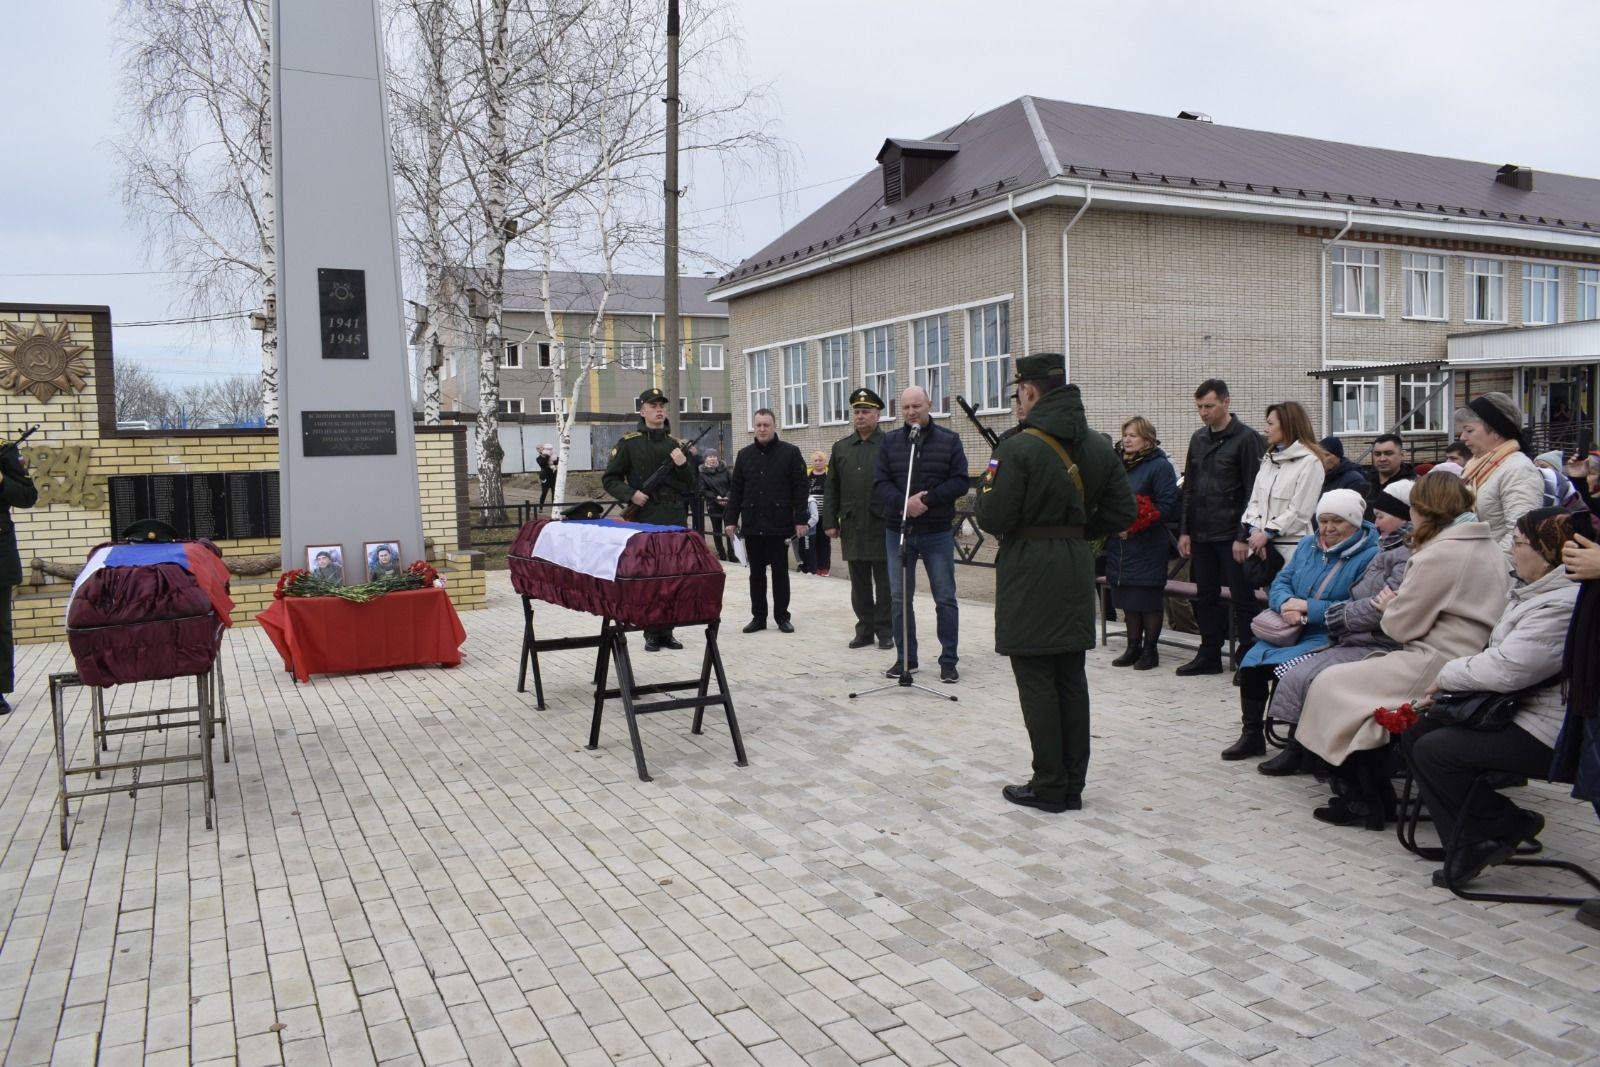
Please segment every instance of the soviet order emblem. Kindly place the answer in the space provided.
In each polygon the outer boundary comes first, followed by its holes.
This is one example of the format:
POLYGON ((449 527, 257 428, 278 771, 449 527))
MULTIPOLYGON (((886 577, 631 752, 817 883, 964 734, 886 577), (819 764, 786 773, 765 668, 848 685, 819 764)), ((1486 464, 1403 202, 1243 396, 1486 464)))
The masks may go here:
POLYGON ((0 323, 4 333, 0 337, 0 388, 19 394, 30 391, 40 402, 47 402, 59 392, 81 392, 85 387, 88 368, 82 356, 86 348, 71 341, 69 326, 64 322, 46 323, 36 316, 30 331, 26 325, 8 321, 0 323))

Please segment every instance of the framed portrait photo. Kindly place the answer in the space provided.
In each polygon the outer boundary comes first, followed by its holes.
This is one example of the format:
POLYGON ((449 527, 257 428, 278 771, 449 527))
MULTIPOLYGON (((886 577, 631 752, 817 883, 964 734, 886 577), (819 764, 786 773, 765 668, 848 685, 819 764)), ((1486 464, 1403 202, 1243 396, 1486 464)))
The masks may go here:
POLYGON ((306 569, 315 577, 337 584, 344 584, 344 565, 342 545, 338 544, 311 545, 306 548, 306 569))
POLYGON ((401 575, 405 570, 400 551, 400 542, 391 540, 389 541, 373 541, 364 543, 364 554, 367 580, 371 581, 381 577, 401 575))

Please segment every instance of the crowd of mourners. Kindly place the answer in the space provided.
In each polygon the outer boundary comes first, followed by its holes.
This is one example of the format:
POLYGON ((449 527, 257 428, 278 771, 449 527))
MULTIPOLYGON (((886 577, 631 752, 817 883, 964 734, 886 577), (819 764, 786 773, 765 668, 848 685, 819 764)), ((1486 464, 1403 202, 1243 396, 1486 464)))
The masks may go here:
MULTIPOLYGON (((1316 774, 1331 794, 1310 813, 1324 823, 1381 830, 1397 817, 1396 774, 1407 769, 1448 851, 1433 883, 1455 889, 1538 842, 1545 819, 1502 792, 1533 778, 1573 783, 1573 795, 1600 807, 1600 555, 1594 501, 1600 490, 1600 455, 1527 452, 1522 413, 1505 393, 1484 393, 1455 412, 1456 440, 1443 461, 1418 469, 1406 462, 1403 438, 1386 433, 1372 446, 1370 473, 1347 458, 1338 437, 1316 439, 1308 412, 1292 401, 1268 406, 1262 435, 1231 414, 1227 384, 1210 379, 1195 392, 1200 419, 1180 474, 1144 417, 1127 420, 1119 448, 1143 516, 1163 517, 1109 541, 1104 570, 1112 602, 1127 624, 1127 646, 1115 666, 1154 670, 1172 557, 1189 559, 1201 648, 1179 675, 1224 674, 1223 647, 1232 636, 1241 718, 1240 737, 1220 754, 1229 762, 1266 756, 1269 724, 1288 738, 1278 753, 1257 766, 1266 775, 1316 774)), ((1579 920, 1600 928, 1600 899, 1580 907, 1579 920)))

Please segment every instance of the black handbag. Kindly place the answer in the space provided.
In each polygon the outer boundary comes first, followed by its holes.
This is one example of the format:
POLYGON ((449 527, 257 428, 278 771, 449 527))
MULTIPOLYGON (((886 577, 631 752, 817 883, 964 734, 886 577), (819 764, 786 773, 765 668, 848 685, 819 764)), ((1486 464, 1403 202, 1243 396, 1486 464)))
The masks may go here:
POLYGON ((1475 691, 1458 693, 1440 692, 1424 710, 1426 716, 1438 722, 1481 732, 1500 731, 1511 724, 1521 701, 1548 685, 1556 683, 1557 678, 1510 693, 1475 691))
POLYGON ((1253 588, 1261 589, 1268 588, 1285 565, 1285 559, 1269 541, 1264 557, 1251 553, 1242 565, 1242 570, 1245 578, 1253 588))

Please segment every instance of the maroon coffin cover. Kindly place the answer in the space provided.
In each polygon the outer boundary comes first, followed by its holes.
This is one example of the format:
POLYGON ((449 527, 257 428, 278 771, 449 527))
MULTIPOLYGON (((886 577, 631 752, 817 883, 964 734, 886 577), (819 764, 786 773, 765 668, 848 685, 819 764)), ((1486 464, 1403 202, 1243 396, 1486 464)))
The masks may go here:
POLYGON ((190 573, 172 562, 149 565, 104 567, 88 577, 73 597, 68 616, 68 640, 81 678, 86 685, 105 686, 195 675, 209 670, 219 649, 224 628, 206 593, 190 573))
POLYGON ((612 619, 632 627, 662 627, 706 623, 720 618, 725 577, 722 566, 706 545, 703 537, 687 529, 642 530, 630 539, 618 562, 616 580, 607 580, 574 571, 532 556, 541 532, 553 519, 537 519, 522 526, 507 557, 514 590, 530 598, 612 619))

